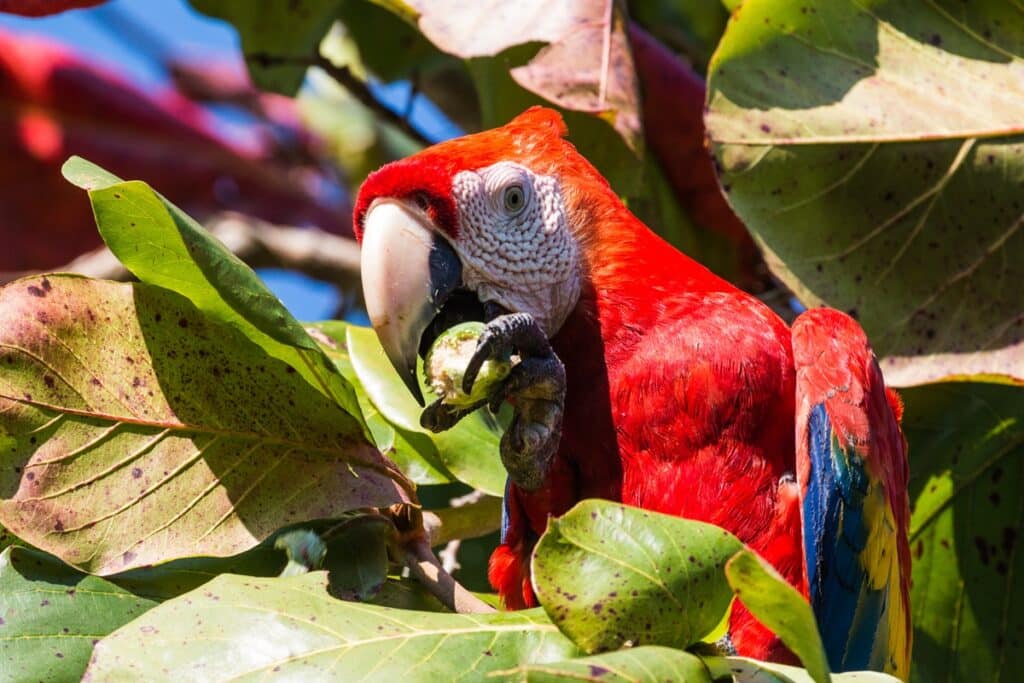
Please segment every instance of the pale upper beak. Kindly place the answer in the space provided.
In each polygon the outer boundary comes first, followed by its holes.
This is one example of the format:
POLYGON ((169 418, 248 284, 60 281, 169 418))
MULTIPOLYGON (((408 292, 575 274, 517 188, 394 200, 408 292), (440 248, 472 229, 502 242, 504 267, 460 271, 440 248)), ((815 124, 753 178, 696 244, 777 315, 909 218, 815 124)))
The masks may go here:
POLYGON ((461 284, 462 266, 454 250, 426 215, 400 201, 392 199, 378 199, 373 203, 363 219, 361 270, 365 302, 371 323, 389 359, 415 398, 422 406, 424 402, 416 372, 418 351, 423 334, 452 292, 461 284))

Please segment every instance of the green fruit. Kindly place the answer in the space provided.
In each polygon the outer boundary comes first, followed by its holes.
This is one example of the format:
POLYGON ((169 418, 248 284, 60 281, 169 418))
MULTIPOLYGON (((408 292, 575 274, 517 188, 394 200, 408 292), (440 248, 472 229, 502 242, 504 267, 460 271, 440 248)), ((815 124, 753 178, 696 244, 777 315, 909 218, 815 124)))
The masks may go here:
POLYGON ((466 368, 476 349, 478 341, 485 328, 483 323, 472 321, 449 328, 438 337, 426 355, 424 366, 429 385, 432 391, 443 399, 443 403, 457 407, 466 407, 488 398, 493 389, 508 376, 513 365, 511 355, 501 358, 488 360, 483 363, 475 381, 472 392, 468 395, 461 389, 466 368))

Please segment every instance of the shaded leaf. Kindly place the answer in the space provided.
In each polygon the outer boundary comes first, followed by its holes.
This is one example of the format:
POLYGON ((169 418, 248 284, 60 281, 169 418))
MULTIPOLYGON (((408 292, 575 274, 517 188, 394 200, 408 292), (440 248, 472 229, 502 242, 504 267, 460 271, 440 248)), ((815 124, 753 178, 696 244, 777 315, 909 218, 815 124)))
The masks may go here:
POLYGON ((361 414, 352 389, 338 373, 309 334, 251 269, 200 225, 141 181, 122 182, 85 159, 74 157, 64 164, 63 172, 69 181, 88 191, 100 233, 114 255, 143 282, 160 286, 185 296, 199 309, 214 319, 233 326, 272 356, 289 364, 314 387, 336 400, 346 412, 361 421, 361 414))
POLYGON ((326 576, 322 572, 281 579, 257 579, 235 576, 222 576, 197 591, 167 602, 103 640, 96 649, 88 671, 92 681, 135 679, 178 681, 200 679, 212 681, 271 674, 322 680, 333 678, 419 681, 480 679, 487 671, 510 668, 521 663, 555 661, 576 655, 575 649, 539 611, 464 615, 405 611, 335 600, 325 592, 326 576))
POLYGON ((394 528, 390 521, 377 515, 359 515, 325 532, 325 540, 329 537, 328 551, 324 568, 328 570, 330 592, 337 597, 349 600, 369 601, 379 594, 388 577, 389 564, 388 545, 394 533, 394 528))
POLYGON ((881 356, 888 384, 906 386, 953 376, 996 375, 1024 378, 1024 301, 1009 283, 1024 278, 1024 211, 1019 200, 1024 174, 1024 90, 1021 84, 1024 8, 1001 0, 915 2, 886 0, 803 3, 774 0, 747 0, 729 25, 711 64, 707 126, 730 202, 764 248, 770 268, 809 306, 823 303, 852 313, 861 321, 881 356))
POLYGON ((1019 636, 1024 627, 1024 558, 1020 551, 1024 509, 1024 388, 985 384, 949 383, 918 387, 902 392, 905 403, 904 429, 910 446, 911 550, 913 559, 911 603, 915 642, 910 676, 913 681, 954 680, 1014 681, 1024 679, 1024 645, 1019 636))
POLYGON ((807 668, 809 678, 817 683, 827 683, 829 679, 829 669, 824 649, 812 610, 808 601, 772 567, 755 553, 746 549, 739 552, 729 560, 724 569, 729 583, 737 597, 757 619, 779 637, 807 668))
MULTIPOLYGON (((326 321, 308 324, 306 329, 318 343, 339 372, 353 388, 362 414, 374 443, 380 451, 395 463, 409 479, 419 484, 442 484, 452 481, 453 476, 442 463, 432 440, 426 434, 405 430, 389 421, 377 408, 370 399, 354 369, 347 346, 347 331, 350 325, 342 321, 326 321)), ((404 386, 399 381, 392 389, 404 391, 404 386)), ((387 372, 390 368, 380 368, 381 372, 387 372)))
MULTIPOLYGON (((704 657, 703 660, 714 679, 730 679, 738 683, 810 683, 814 680, 806 670, 794 666, 760 661, 742 657, 704 657)), ((833 673, 830 679, 836 683, 898 683, 899 679, 885 673, 869 671, 833 673)))
POLYGON ((718 625, 732 598, 723 570, 726 561, 742 547, 738 540, 726 531, 711 525, 600 500, 584 500, 561 517, 551 519, 534 552, 532 567, 533 586, 542 605, 557 626, 586 652, 614 649, 630 644, 687 647, 712 631, 718 625))
POLYGON ((504 490, 506 473, 500 461, 499 446, 502 427, 497 419, 484 410, 477 411, 446 432, 434 434, 419 426, 419 417, 422 409, 415 401, 387 358, 373 330, 350 325, 347 330, 347 346, 353 368, 369 398, 384 417, 396 427, 396 432, 428 437, 436 448, 437 456, 446 468, 461 481, 492 495, 501 496, 504 490))
POLYGON ((275 576, 284 562, 283 555, 265 543, 241 555, 225 558, 191 558, 112 576, 105 579, 85 574, 38 550, 15 546, 0 554, 0 659, 5 665, 0 670, 0 680, 78 681, 84 672, 94 645, 98 640, 162 601, 194 589, 224 571, 259 576, 275 576))
POLYGON ((192 554, 230 555, 252 546, 285 524, 335 516, 352 508, 388 505, 406 498, 400 473, 365 441, 357 421, 311 387, 289 366, 270 357, 232 328, 212 321, 179 295, 156 287, 95 281, 71 276, 46 276, 18 281, 0 289, 0 522, 24 540, 90 572, 108 573, 192 554))
POLYGON ((589 681, 615 683, 662 683, 666 681, 678 681, 688 683, 711 683, 711 677, 700 658, 685 651, 655 646, 642 646, 605 654, 546 664, 534 664, 520 667, 512 671, 504 672, 504 680, 537 683, 567 681, 589 681))
POLYGON ((511 69, 512 77, 524 88, 566 109, 597 114, 606 119, 633 149, 639 147, 642 137, 639 116, 639 96, 632 56, 626 34, 626 20, 620 4, 603 0, 573 0, 556 3, 534 0, 512 4, 496 0, 467 4, 458 0, 415 0, 409 3, 419 12, 418 25, 423 34, 443 51, 464 58, 493 57, 509 48, 530 43, 548 43, 527 64, 511 69))
POLYGON ((158 604, 156 599, 137 595, 104 579, 79 572, 41 552, 13 546, 0 553, 0 662, 0 681, 79 681, 95 644, 101 638, 158 604))
POLYGON ((721 0, 649 0, 629 3, 630 16, 674 52, 683 54, 700 73, 705 73, 707 64, 724 30, 729 14, 721 0))
POLYGON ((263 0, 256 12, 249 0, 190 0, 191 4, 198 12, 230 22, 238 32, 245 57, 254 81, 258 87, 287 95, 295 95, 303 80, 307 68, 300 66, 268 64, 265 57, 312 57, 335 17, 340 0, 263 0))

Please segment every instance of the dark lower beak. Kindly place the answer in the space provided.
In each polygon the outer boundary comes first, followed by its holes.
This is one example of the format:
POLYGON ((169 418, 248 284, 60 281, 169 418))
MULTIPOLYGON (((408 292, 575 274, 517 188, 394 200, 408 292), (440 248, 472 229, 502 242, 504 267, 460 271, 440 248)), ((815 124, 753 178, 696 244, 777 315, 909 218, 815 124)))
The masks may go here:
POLYGON ((364 217, 361 262, 362 281, 366 307, 373 327, 389 359, 417 401, 425 405, 416 372, 418 351, 423 334, 450 295, 461 284, 462 266, 454 250, 425 215, 396 200, 377 200, 364 217))

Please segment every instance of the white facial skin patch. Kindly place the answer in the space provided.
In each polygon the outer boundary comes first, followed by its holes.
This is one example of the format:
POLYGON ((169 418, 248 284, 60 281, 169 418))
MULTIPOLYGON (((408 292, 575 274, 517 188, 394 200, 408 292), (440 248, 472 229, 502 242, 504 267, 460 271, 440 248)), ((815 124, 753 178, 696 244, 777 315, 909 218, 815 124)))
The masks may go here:
POLYGON ((579 249, 569 227, 561 191, 556 178, 536 174, 513 162, 500 162, 483 169, 459 172, 453 180, 453 193, 459 213, 459 236, 451 243, 462 260, 464 284, 475 292, 481 301, 493 301, 512 311, 531 314, 550 338, 557 332, 576 303, 580 295, 579 249))

